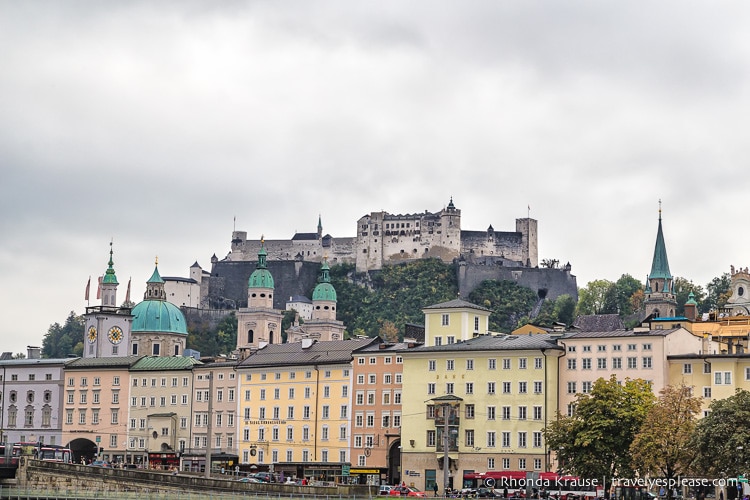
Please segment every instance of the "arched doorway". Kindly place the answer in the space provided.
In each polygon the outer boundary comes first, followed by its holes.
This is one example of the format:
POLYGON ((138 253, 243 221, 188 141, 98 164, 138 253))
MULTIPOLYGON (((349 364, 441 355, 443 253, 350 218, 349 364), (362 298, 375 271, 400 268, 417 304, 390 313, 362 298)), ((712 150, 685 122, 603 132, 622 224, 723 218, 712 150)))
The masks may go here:
POLYGON ((388 462, 389 466, 388 471, 388 484, 393 485, 400 484, 402 481, 401 464, 402 466, 401 439, 392 442, 388 451, 388 462))
POLYGON ((82 457, 86 462, 88 464, 95 460, 98 455, 98 447, 96 443, 86 438, 78 438, 71 441, 68 446, 71 450, 73 454, 73 463, 82 463, 82 457))

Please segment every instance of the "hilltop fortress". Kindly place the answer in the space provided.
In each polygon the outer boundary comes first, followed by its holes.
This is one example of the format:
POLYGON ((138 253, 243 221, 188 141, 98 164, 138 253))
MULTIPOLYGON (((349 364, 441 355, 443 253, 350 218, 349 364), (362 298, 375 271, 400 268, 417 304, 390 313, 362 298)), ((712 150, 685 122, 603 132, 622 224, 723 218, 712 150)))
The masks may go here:
MULTIPOLYGON (((469 231, 461 229, 461 212, 450 199, 448 206, 435 213, 428 212, 403 215, 394 215, 384 211, 371 213, 360 218, 357 222, 357 236, 338 238, 323 234, 320 217, 317 233, 297 233, 289 240, 264 240, 269 260, 293 260, 319 263, 325 255, 330 263, 354 263, 358 273, 380 269, 385 265, 423 258, 438 258, 448 263, 462 256, 490 257, 497 258, 512 266, 538 267, 537 221, 531 218, 517 219, 515 232, 496 232, 491 225, 484 231, 469 231)), ((260 240, 248 240, 245 231, 233 231, 230 251, 225 260, 230 261, 254 261, 261 246, 260 240)))
MULTIPOLYGON (((577 285, 569 264, 562 267, 538 267, 537 220, 529 218, 516 219, 515 232, 496 232, 491 225, 484 231, 461 230, 461 212, 451 201, 439 212, 396 215, 384 211, 373 212, 358 219, 355 237, 335 237, 323 233, 320 217, 316 233, 297 233, 289 240, 264 240, 268 268, 276 281, 274 308, 283 309, 289 297, 309 294, 316 282, 320 264, 325 257, 330 264, 355 264, 357 272, 377 271, 384 266, 425 258, 438 258, 447 263, 458 262, 458 278, 460 295, 465 297, 484 280, 512 280, 537 292, 539 299, 553 299, 567 293, 577 300, 577 285)), ((248 240, 246 231, 232 231, 231 250, 223 260, 213 257, 210 277, 202 285, 201 307, 213 309, 233 309, 247 306, 247 280, 254 270, 262 240, 248 240)))

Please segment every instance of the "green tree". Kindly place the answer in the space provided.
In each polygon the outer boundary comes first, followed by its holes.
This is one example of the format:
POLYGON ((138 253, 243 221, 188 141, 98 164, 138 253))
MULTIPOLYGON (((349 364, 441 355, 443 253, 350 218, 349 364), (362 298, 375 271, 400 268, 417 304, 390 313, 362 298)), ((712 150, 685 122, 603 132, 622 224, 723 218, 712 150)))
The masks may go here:
POLYGON ((717 310, 725 306, 732 293, 731 290, 731 277, 729 273, 725 273, 720 276, 714 278, 707 284, 706 288, 708 292, 707 296, 703 301, 699 301, 699 310, 702 314, 713 310, 717 310))
POLYGON ((538 299, 536 293, 530 289, 523 287, 512 281, 502 280, 504 281, 485 280, 469 294, 468 301, 492 310, 489 320, 489 327, 491 331, 508 333, 517 327, 521 319, 530 314, 538 299))
MULTIPOLYGON (((633 469, 637 470, 640 477, 650 476, 664 478, 670 483, 679 476, 688 473, 696 457, 692 444, 697 421, 696 417, 702 407, 702 398, 691 395, 691 388, 683 384, 678 386, 668 386, 661 390, 657 401, 649 410, 638 433, 630 446, 633 462, 633 469)), ((672 488, 667 488, 667 498, 672 499, 672 488)))
POLYGON ((558 322, 563 323, 567 326, 572 325, 575 319, 576 302, 569 294, 564 294, 557 297, 554 304, 554 313, 558 322))
POLYGON ((228 354, 236 349, 237 323, 236 315, 232 312, 222 318, 219 322, 215 322, 207 318, 199 318, 189 317, 187 326, 188 332, 187 347, 200 352, 201 356, 216 356, 220 354, 228 354))
POLYGON ((624 317, 629 315, 636 311, 633 307, 633 295, 643 290, 643 284, 628 274, 624 274, 614 283, 616 308, 621 317, 624 317))
POLYGON ((613 376, 607 380, 601 378, 595 381, 590 394, 577 394, 575 413, 571 416, 560 416, 543 430, 548 447, 556 453, 562 471, 582 477, 599 478, 633 477, 632 460, 630 444, 634 439, 654 402, 654 396, 649 383, 640 379, 633 380, 628 379, 621 383, 613 376))
POLYGON ((750 392, 738 388, 733 396, 723 399, 716 399, 711 402, 708 415, 701 419, 697 424, 693 448, 697 458, 695 473, 718 476, 724 474, 728 477, 737 477, 741 474, 746 474, 750 468, 750 426, 746 425, 750 417, 750 392))
POLYGON ((603 314, 617 312, 616 310, 609 310, 614 306, 611 297, 612 292, 608 291, 613 287, 613 282, 603 279, 589 282, 586 287, 579 290, 579 295, 577 315, 586 315, 603 314), (610 297, 607 296, 608 292, 610 293, 610 297))
POLYGON ((71 311, 62 327, 59 323, 52 324, 43 338, 42 345, 42 356, 48 358, 62 358, 72 355, 81 356, 83 352, 83 342, 85 322, 83 317, 71 311))

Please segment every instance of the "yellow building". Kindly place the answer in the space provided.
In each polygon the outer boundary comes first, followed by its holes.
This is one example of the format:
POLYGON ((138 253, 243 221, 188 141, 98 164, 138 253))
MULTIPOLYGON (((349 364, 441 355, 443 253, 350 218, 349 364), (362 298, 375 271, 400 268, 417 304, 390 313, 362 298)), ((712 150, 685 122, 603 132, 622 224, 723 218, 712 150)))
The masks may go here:
POLYGON ((491 470, 512 470, 543 471, 548 470, 549 456, 541 431, 554 416, 557 408, 557 382, 558 360, 564 353, 555 336, 547 334, 511 335, 485 333, 490 311, 464 301, 457 300, 425 308, 426 345, 403 351, 402 452, 403 481, 421 489, 432 490, 436 482, 439 488, 461 488, 464 473, 491 470), (447 445, 448 469, 444 468, 447 445))
POLYGON ((712 401, 727 398, 735 394, 736 389, 750 390, 750 354, 740 353, 736 354, 689 354, 668 356, 669 383, 673 385, 684 384, 693 388, 693 395, 701 396, 704 402, 702 416, 705 416, 712 401))
POLYGON ((381 340, 368 338, 322 342, 305 339, 301 342, 267 345, 261 348, 237 365, 239 402, 239 440, 238 447, 240 464, 254 464, 263 469, 267 468, 285 476, 299 477, 327 481, 342 481, 342 471, 350 464, 352 388, 352 351, 381 340))
POLYGON ((487 309, 460 299, 450 301, 426 307, 423 311, 425 315, 425 346, 437 346, 466 340, 488 332, 489 318, 491 311, 487 309))

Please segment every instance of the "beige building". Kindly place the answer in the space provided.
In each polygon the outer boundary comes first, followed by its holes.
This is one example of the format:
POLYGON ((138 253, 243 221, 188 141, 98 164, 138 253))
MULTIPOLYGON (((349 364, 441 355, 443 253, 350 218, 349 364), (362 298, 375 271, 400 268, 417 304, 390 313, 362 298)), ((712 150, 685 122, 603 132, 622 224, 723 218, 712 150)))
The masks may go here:
POLYGON ((128 434, 127 453, 131 456, 134 463, 147 464, 151 467, 162 468, 179 467, 179 455, 187 448, 191 432, 193 385, 193 367, 202 363, 193 358, 181 356, 167 357, 150 356, 142 358, 131 367, 129 380, 130 394, 128 413, 128 434))
POLYGON ((715 400, 724 399, 734 395, 737 389, 750 390, 750 354, 744 352, 720 354, 708 353, 682 354, 668 356, 669 383, 675 385, 682 383, 692 388, 693 395, 703 397, 703 407, 702 416, 706 416, 710 403, 715 400))
POLYGON ((211 453, 212 470, 220 469, 233 470, 238 463, 237 418, 238 400, 237 395, 238 383, 235 370, 236 360, 219 359, 193 366, 193 383, 191 435, 182 454, 182 469, 197 472, 204 471, 207 450, 211 453))
POLYGON ((657 329, 637 328, 633 330, 618 330, 602 332, 580 332, 564 335, 559 342, 565 349, 565 357, 560 359, 561 364, 559 374, 559 412, 565 416, 573 413, 577 394, 590 392, 594 382, 601 377, 607 379, 614 374, 618 380, 633 379, 642 379, 650 382, 656 394, 669 383, 669 368, 667 362, 667 356, 679 354, 700 354, 704 348, 703 339, 694 335, 684 328, 657 329))
POLYGON ((63 429, 62 443, 67 445, 73 451, 75 459, 80 460, 82 456, 88 462, 99 459, 115 462, 132 462, 132 457, 127 446, 127 433, 128 401, 130 396, 129 369, 138 361, 138 357, 123 357, 81 358, 66 365, 64 374, 63 429))

